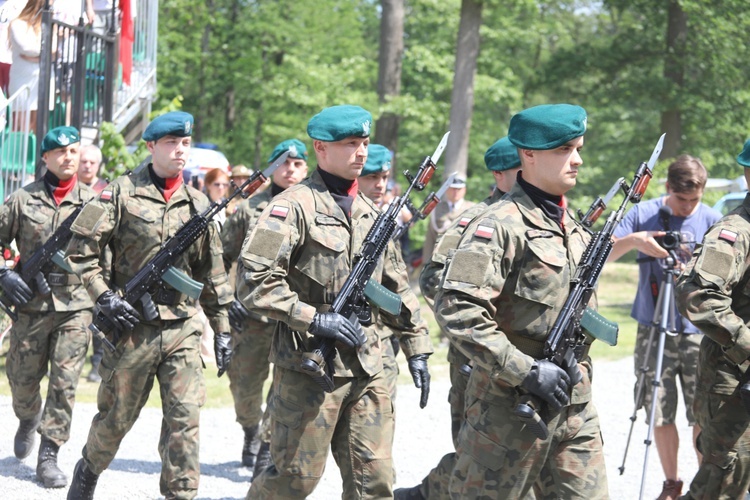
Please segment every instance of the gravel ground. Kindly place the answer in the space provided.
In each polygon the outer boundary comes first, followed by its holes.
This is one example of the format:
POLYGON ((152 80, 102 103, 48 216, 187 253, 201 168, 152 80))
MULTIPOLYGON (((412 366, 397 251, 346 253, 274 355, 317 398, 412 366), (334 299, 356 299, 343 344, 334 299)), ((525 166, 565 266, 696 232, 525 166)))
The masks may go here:
MULTIPOLYGON (((632 357, 613 362, 599 362, 595 364, 594 399, 600 414, 605 448, 610 495, 612 499, 638 499, 646 447, 644 442, 647 432, 644 411, 639 412, 632 439, 624 476, 619 473, 632 413, 633 361, 632 357)), ((419 391, 411 385, 400 386, 397 401, 397 420, 394 456, 397 478, 396 487, 411 486, 419 482, 451 447, 449 414, 447 401, 448 381, 433 381, 429 406, 421 411, 418 406, 419 391)), ((157 447, 161 418, 160 410, 147 408, 142 411, 139 419, 124 440, 112 466, 101 475, 96 492, 96 499, 160 499, 159 486, 160 463, 157 447)), ((235 423, 233 409, 210 409, 202 412, 201 439, 201 482, 198 499, 227 499, 244 498, 251 478, 250 472, 240 466, 239 460, 242 443, 241 427, 235 423)), ((18 423, 12 411, 10 397, 0 397, 0 417, 4 430, 0 435, 0 476, 2 480, 2 497, 10 499, 64 499, 68 488, 46 491, 35 479, 36 452, 21 462, 13 456, 13 439, 18 423)), ((61 449, 60 466, 70 477, 86 438, 90 421, 97 411, 94 404, 78 404, 75 409, 71 440, 61 449)), ((688 484, 697 469, 696 457, 690 445, 691 433, 681 407, 678 424, 682 444, 679 458, 681 475, 688 484)), ((341 497, 340 477, 335 463, 330 459, 323 479, 310 499, 325 500, 341 497)), ((662 474, 657 452, 653 444, 650 448, 644 498, 655 498, 661 490, 662 474)))

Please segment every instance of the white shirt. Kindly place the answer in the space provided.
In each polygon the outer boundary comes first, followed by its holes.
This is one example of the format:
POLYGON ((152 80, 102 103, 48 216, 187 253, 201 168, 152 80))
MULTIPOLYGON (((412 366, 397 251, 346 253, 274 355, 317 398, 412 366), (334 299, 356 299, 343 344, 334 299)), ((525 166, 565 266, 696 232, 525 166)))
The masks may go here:
POLYGON ((10 22, 18 16, 27 2, 24 0, 0 0, 0 63, 12 64, 12 53, 8 41, 8 31, 10 22))

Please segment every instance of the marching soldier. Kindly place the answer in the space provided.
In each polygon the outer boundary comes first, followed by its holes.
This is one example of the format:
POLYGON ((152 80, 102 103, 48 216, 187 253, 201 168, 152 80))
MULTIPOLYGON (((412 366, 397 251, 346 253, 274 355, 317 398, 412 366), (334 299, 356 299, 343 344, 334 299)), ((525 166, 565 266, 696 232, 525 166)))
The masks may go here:
POLYGON ((520 112, 511 119, 508 137, 519 153, 523 170, 509 193, 469 224, 446 269, 435 303, 436 319, 459 350, 471 360, 473 366, 466 391, 465 421, 459 432, 455 463, 449 484, 450 498, 522 498, 531 490, 543 467, 549 472, 535 491, 541 497, 607 498, 608 491, 598 416, 591 400, 591 361, 586 348, 577 361, 570 359, 563 368, 543 358, 544 342, 567 297, 570 281, 591 236, 563 209, 563 195, 576 185, 586 126, 586 112, 579 106, 561 104, 537 106, 520 112), (539 398, 552 412, 542 411, 550 435, 542 441, 514 413, 521 393, 539 398))
MULTIPOLYGON (((682 314, 705 334, 701 342, 694 411, 701 428, 697 443, 703 459, 684 499, 725 498, 744 498, 750 486, 750 388, 747 384, 747 371, 750 367, 750 296, 750 197, 746 197, 742 205, 718 221, 704 236, 702 245, 698 245, 687 267, 680 277, 676 287, 677 306, 682 314)), ((736 160, 744 167, 744 177, 750 181, 750 139, 736 160)))
MULTIPOLYGON (((143 134, 153 162, 138 172, 117 179, 83 210, 72 226, 74 234, 65 259, 79 276, 102 313, 121 333, 115 352, 106 352, 100 366, 102 380, 97 399, 99 412, 93 419, 82 459, 77 463, 68 499, 91 499, 99 476, 113 460, 122 439, 131 428, 148 398, 156 378, 159 382, 163 413, 163 424, 158 448, 162 459, 160 491, 167 498, 195 498, 199 483, 199 411, 206 398, 200 349, 201 323, 196 317, 196 301, 164 283, 150 293, 158 313, 156 320, 144 321, 142 305, 132 306, 111 288, 121 288, 155 255, 165 241, 193 216, 209 207, 206 196, 183 183, 182 173, 190 152, 193 117, 186 112, 170 112, 153 120, 143 134), (113 254, 111 285, 103 279, 96 258, 109 245, 113 254)), ((173 264, 174 268, 203 283, 200 301, 216 333, 214 341, 217 365, 221 374, 226 368, 231 354, 229 328, 226 308, 231 301, 231 290, 222 260, 222 248, 217 226, 212 224, 173 264)))
MULTIPOLYGON (((234 400, 237 422, 243 427, 244 439, 242 454, 242 464, 246 467, 254 467, 261 443, 266 443, 265 450, 270 436, 260 436, 259 425, 262 415, 263 385, 269 374, 269 364, 268 357, 276 322, 266 317, 256 315, 246 309, 236 298, 230 309, 230 322, 232 326, 233 358, 227 373, 230 380, 230 388, 234 400)), ((262 192, 238 204, 237 209, 228 219, 221 232, 224 251, 223 257, 227 271, 237 261, 243 241, 273 197, 303 180, 307 174, 307 152, 305 144, 295 138, 281 142, 275 147, 267 161, 270 165, 286 151, 290 152, 286 162, 274 171, 270 186, 262 192)), ((245 293, 241 270, 238 271, 237 289, 245 293)))
MULTIPOLYGON (((0 271, 0 287, 16 308, 19 317, 12 327, 6 368, 11 390, 14 411, 20 422, 14 441, 14 451, 17 458, 23 459, 31 453, 36 432, 42 434, 36 475, 46 488, 59 488, 67 485, 67 479, 56 463, 59 449, 69 438, 76 389, 85 361, 89 339, 87 326, 90 322, 93 304, 77 276, 50 262, 42 270, 43 278, 49 286, 49 294, 43 295, 37 286, 29 287, 15 270, 3 267, 0 271), (46 400, 43 405, 40 393, 40 383, 48 372, 49 378, 46 400)), ((95 196, 95 192, 77 180, 80 139, 79 131, 72 127, 58 127, 51 130, 42 141, 41 152, 47 171, 42 178, 12 193, 0 208, 0 242, 7 247, 14 239, 21 254, 20 267, 43 244, 49 239, 66 218, 95 196)))
MULTIPOLYGON (((247 498, 304 498, 311 494, 323 474, 329 445, 342 472, 344 498, 386 498, 392 496, 392 468, 393 406, 382 372, 383 342, 374 326, 353 324, 346 318, 328 309, 351 271, 353 258, 379 213, 373 204, 358 193, 357 179, 366 160, 372 116, 361 107, 345 105, 326 108, 310 120, 307 132, 312 139, 318 167, 306 180, 278 195, 266 209, 243 245, 241 257, 251 294, 239 297, 247 308, 278 321, 271 349, 271 360, 274 364, 273 388, 269 408, 271 419, 271 452, 273 464, 254 479, 247 498), (334 389, 327 394, 316 382, 299 367, 316 340, 336 340, 334 389)), ((413 376, 429 389, 426 358, 432 351, 425 322, 421 318, 417 299, 408 285, 404 262, 391 242, 372 278, 402 296, 402 306, 397 317, 372 306, 373 325, 381 319, 389 326, 402 332, 402 344, 413 376)))
MULTIPOLYGON (((425 263, 420 276, 420 288, 428 304, 433 305, 445 264, 450 254, 455 250, 467 225, 491 205, 498 202, 515 184, 521 164, 517 149, 506 136, 492 145, 486 152, 484 157, 486 168, 492 172, 495 182, 495 188, 491 196, 466 210, 458 219, 453 222, 438 241, 430 261, 425 263)), ((470 360, 451 343, 448 348, 449 371, 451 383, 449 398, 452 423, 452 433, 454 448, 457 444, 459 431, 463 423, 465 395, 470 367, 470 360)), ((437 467, 432 470, 420 485, 409 488, 399 489, 394 492, 396 499, 428 499, 448 498, 448 484, 455 461, 455 453, 448 453, 440 461, 437 467)))

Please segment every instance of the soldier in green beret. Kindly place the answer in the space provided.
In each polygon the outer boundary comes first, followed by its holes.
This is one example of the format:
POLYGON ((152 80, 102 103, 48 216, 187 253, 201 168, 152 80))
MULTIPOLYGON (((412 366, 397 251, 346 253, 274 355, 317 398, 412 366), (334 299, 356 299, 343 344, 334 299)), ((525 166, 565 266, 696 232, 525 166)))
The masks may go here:
MULTIPOLYGON (((697 442, 703 459, 684 499, 725 498, 745 498, 750 486, 750 390, 747 385, 747 374, 750 367, 750 296, 750 197, 746 197, 742 205, 719 220, 706 234, 701 245, 697 245, 690 261, 678 280, 675 290, 677 307, 684 316, 705 334, 701 342, 694 408, 696 418, 701 427, 697 442)), ((750 138, 737 158, 738 163, 743 166, 745 179, 750 181, 750 138)))
MULTIPOLYGON (((429 262, 424 263, 419 280, 421 291, 427 303, 432 307, 439 287, 439 282, 449 256, 456 248, 466 227, 490 206, 495 204, 515 185, 517 176, 521 166, 518 150, 506 136, 492 144, 484 156, 486 168, 493 174, 495 185, 492 195, 468 209, 456 220, 452 223, 439 240, 429 262)), ((452 436, 455 449, 458 442, 458 434, 464 420, 464 411, 465 395, 470 369, 470 359, 466 356, 451 343, 448 348, 449 373, 451 382, 449 397, 452 425, 452 436)), ((410 488, 402 488, 395 491, 395 498, 407 500, 449 498, 448 485, 455 460, 455 453, 451 452, 442 457, 439 463, 420 484, 410 488)))
POLYGON ((359 325, 329 309, 351 271, 351 263, 378 214, 377 208, 358 192, 357 180, 366 162, 372 116, 359 106, 344 105, 324 109, 308 122, 308 134, 312 139, 318 167, 307 179, 281 193, 267 206, 243 245, 241 257, 249 293, 238 297, 248 309, 278 321, 269 357, 274 364, 272 395, 268 405, 271 418, 271 453, 274 463, 253 480, 247 498, 305 498, 313 492, 324 471, 329 446, 341 470, 344 498, 388 498, 392 496, 392 473, 393 405, 382 371, 382 339, 374 326, 380 321, 399 331, 411 371, 423 381, 427 374, 426 358, 432 351, 425 322, 421 319, 418 300, 408 285, 404 262, 391 242, 372 277, 403 298, 400 312, 396 317, 372 305, 373 325, 359 325), (311 350, 316 340, 335 340, 336 346, 334 389, 330 394, 323 391, 313 378, 300 370, 305 353, 311 350))
MULTIPOLYGON (((244 437, 242 452, 242 464, 246 467, 254 467, 262 440, 264 451, 268 449, 269 435, 260 436, 259 423, 262 415, 263 385, 269 373, 268 355, 276 322, 266 317, 254 314, 246 309, 236 298, 230 308, 229 315, 232 331, 233 359, 227 372, 230 380, 230 387, 234 401, 237 422, 243 427, 244 437)), ((276 146, 267 161, 270 165, 286 151, 290 152, 285 163, 277 168, 272 175, 270 186, 262 192, 239 203, 235 212, 226 221, 221 234, 224 251, 223 257, 227 271, 238 259, 243 241, 273 197, 303 180, 307 174, 307 150, 305 144, 295 138, 281 142, 276 146)), ((236 288, 241 293, 246 293, 242 272, 238 265, 236 288)))
POLYGON ((449 485, 450 498, 523 498, 533 487, 537 498, 608 498, 608 491, 598 416, 591 400, 591 362, 587 348, 560 367, 543 357, 544 342, 567 297, 566 292, 591 235, 563 208, 563 195, 574 187, 582 161, 580 153, 586 128, 586 114, 582 107, 562 104, 538 106, 521 111, 510 120, 509 141, 517 147, 522 167, 516 183, 504 197, 468 224, 446 270, 434 305, 437 320, 455 346, 471 361, 472 368, 465 394, 465 422, 459 431, 456 458, 449 485), (523 393, 541 400, 541 414, 549 429, 548 439, 541 440, 513 413, 523 393))
MULTIPOLYGON (((5 267, 0 268, 0 286, 5 297, 16 309, 19 319, 12 324, 6 368, 12 395, 13 409, 20 422, 14 441, 14 453, 20 460, 30 455, 34 442, 36 432, 42 434, 38 457, 37 478, 47 488, 65 487, 67 479, 56 463, 59 449, 69 438, 76 388, 85 360, 89 337, 86 327, 90 323, 93 304, 78 278, 52 262, 48 262, 35 283, 27 284, 15 270, 5 267), (49 376, 46 400, 42 401, 39 385, 48 372, 49 376)), ((77 180, 80 139, 79 131, 72 127, 58 127, 49 131, 42 141, 42 157, 47 169, 43 177, 11 194, 0 208, 0 244, 6 247, 15 241, 22 257, 19 267, 36 252, 73 212, 95 196, 95 192, 77 180)))
MULTIPOLYGON (((132 307, 115 289, 123 287, 193 215, 205 211, 210 203, 205 195, 183 183, 182 172, 190 154, 193 117, 186 112, 171 112, 154 119, 142 134, 153 160, 145 168, 115 180, 85 207, 72 226, 74 234, 67 251, 66 261, 80 277, 89 294, 104 315, 121 333, 115 352, 106 351, 99 368, 102 380, 97 399, 98 413, 93 419, 81 461, 76 464, 68 499, 92 499, 98 477, 112 462, 123 438, 131 428, 148 398, 155 380, 159 382, 163 413, 163 424, 158 447, 162 461, 160 491, 167 498, 193 499, 198 491, 200 472, 199 449, 199 413, 206 396, 200 348, 202 324, 197 318, 196 300, 163 282, 150 293, 158 314, 154 320, 146 320, 141 302, 132 307), (108 246, 113 254, 111 280, 105 281, 96 258, 108 246)), ((203 285, 200 303, 215 333, 214 346, 220 375, 227 367, 231 353, 227 308, 233 299, 222 259, 222 248, 217 224, 211 223, 206 231, 171 265, 203 285)))

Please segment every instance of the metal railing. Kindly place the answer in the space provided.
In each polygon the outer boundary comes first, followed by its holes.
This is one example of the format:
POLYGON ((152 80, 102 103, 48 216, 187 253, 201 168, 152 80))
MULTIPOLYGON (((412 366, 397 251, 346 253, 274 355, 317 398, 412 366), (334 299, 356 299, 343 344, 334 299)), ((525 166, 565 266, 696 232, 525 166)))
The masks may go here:
POLYGON ((0 201, 4 200, 7 195, 33 180, 35 171, 36 136, 33 131, 33 126, 30 122, 31 112, 28 103, 31 96, 31 88, 28 83, 12 95, 0 111, 0 201))

